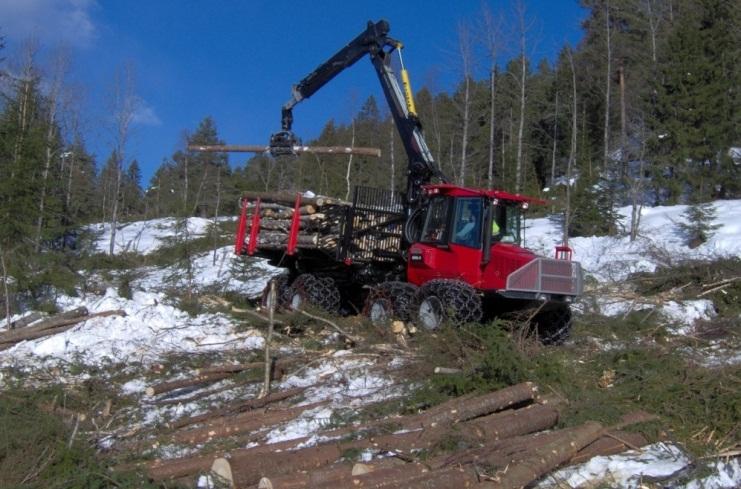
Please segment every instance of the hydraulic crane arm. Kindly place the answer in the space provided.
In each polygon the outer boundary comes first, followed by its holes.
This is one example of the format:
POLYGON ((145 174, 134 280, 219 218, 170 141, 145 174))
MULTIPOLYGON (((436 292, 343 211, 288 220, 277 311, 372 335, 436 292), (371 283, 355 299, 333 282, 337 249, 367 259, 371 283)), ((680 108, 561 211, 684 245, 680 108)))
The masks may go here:
POLYGON ((407 75, 402 64, 402 79, 404 83, 404 91, 400 86, 396 76, 390 65, 392 53, 401 49, 401 43, 387 36, 390 29, 387 21, 382 20, 376 23, 369 21, 366 30, 359 35, 333 56, 293 87, 292 98, 282 107, 282 131, 271 136, 271 149, 278 154, 284 153, 283 149, 294 146, 297 140, 291 131, 293 119, 292 111, 294 106, 315 93, 341 72, 354 64, 365 55, 369 55, 377 74, 408 158, 407 193, 407 209, 414 208, 420 204, 422 186, 429 183, 433 177, 447 183, 446 178, 437 167, 422 134, 422 128, 415 112, 412 94, 407 75))

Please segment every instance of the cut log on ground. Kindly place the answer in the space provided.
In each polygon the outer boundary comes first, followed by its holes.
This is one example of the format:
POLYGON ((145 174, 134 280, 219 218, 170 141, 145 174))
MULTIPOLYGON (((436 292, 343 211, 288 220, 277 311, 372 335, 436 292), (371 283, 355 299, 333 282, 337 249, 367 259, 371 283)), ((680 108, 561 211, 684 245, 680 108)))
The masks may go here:
POLYGON ((42 319, 43 315, 38 312, 33 312, 17 320, 10 323, 10 330, 22 328, 42 319))
POLYGON ((289 389, 272 393, 266 397, 237 401, 231 403, 218 409, 210 411, 201 415, 177 419, 169 425, 173 428, 181 428, 195 424, 209 421, 225 415, 237 413, 261 408, 270 404, 290 398, 300 394, 306 390, 305 386, 300 388, 289 389))
MULTIPOLYGON (((241 456, 233 456, 229 462, 237 487, 255 485, 262 477, 273 478, 303 471, 312 470, 332 464, 349 452, 367 449, 380 453, 398 451, 406 453, 430 448, 440 444, 444 440, 458 438, 469 443, 485 443, 496 438, 535 431, 552 427, 557 419, 557 413, 550 407, 535 405, 528 408, 506 413, 501 413, 457 425, 454 431, 448 426, 431 427, 413 432, 372 436, 365 439, 330 442, 312 447, 290 451, 288 457, 286 453, 266 454, 258 458, 241 456)), ((417 469, 409 468, 413 472, 417 469)), ((396 471, 403 472, 403 468, 396 471)))
MULTIPOLYGON (((378 459, 371 464, 355 464, 344 462, 337 463, 322 469, 306 472, 302 472, 285 476, 262 477, 257 485, 258 489, 286 489, 333 488, 343 482, 349 481, 355 476, 385 469, 392 469, 395 465, 402 464, 405 468, 413 464, 406 464, 395 458, 378 459)), ((391 475, 390 471, 385 473, 391 475)))
POLYGON ((198 368, 194 372, 196 376, 204 375, 208 375, 216 373, 236 373, 251 369, 260 369, 264 367, 264 362, 253 362, 242 364, 234 364, 218 365, 207 367, 198 368))
POLYGON ((153 404, 160 406, 183 404, 185 404, 211 396, 218 393, 238 388, 245 385, 259 382, 255 379, 241 379, 239 380, 234 380, 226 385, 206 390, 200 390, 186 397, 179 397, 159 399, 153 401, 153 404))
POLYGON ((172 438, 174 442, 192 444, 205 442, 215 438, 222 438, 244 433, 255 432, 294 419, 305 411, 327 404, 328 400, 315 403, 281 410, 270 411, 266 409, 250 411, 233 416, 226 416, 209 421, 204 427, 183 431, 175 432, 172 438))
MULTIPOLYGON (((258 457, 267 453, 276 453, 288 449, 308 440, 308 437, 276 443, 229 451, 219 451, 214 453, 167 460, 156 460, 145 465, 145 469, 149 477, 155 481, 173 480, 178 479, 209 470, 215 459, 222 457, 240 456, 245 457, 258 457)), ((136 466, 119 466, 118 470, 125 471, 130 470, 136 466)))
MULTIPOLYGON (((550 428, 557 422, 557 412, 551 408, 538 405, 533 405, 526 408, 498 413, 471 421, 457 424, 453 430, 448 427, 427 428, 416 432, 372 437, 366 440, 349 441, 341 444, 335 453, 340 455, 351 450, 370 449, 377 453, 394 452, 410 453, 436 447, 444 441, 458 440, 468 444, 489 443, 493 440, 550 428)), ((329 460, 326 452, 331 449, 314 447, 290 452, 291 456, 287 458, 281 468, 285 475, 274 474, 263 477, 262 483, 266 488, 269 481, 274 489, 287 489, 317 487, 342 487, 343 482, 349 487, 381 487, 389 481, 414 477, 429 470, 430 465, 446 466, 445 457, 439 457, 424 464, 407 464, 391 467, 387 463, 375 461, 368 465, 374 469, 367 475, 355 478, 346 464, 336 464, 305 473, 307 466, 321 467, 320 462, 329 460), (296 469, 296 462, 303 468, 296 469)), ((233 471, 245 482, 249 479, 245 466, 236 465, 238 461, 233 461, 233 471)), ((259 469, 252 467, 252 476, 259 469)))
POLYGON ((596 440, 604 434, 604 428, 601 424, 594 422, 587 422, 576 429, 563 438, 536 449, 529 453, 527 457, 509 466, 507 471, 498 476, 498 480, 487 487, 496 488, 504 488, 523 487, 536 480, 573 458, 579 451, 596 440))
POLYGON ((56 334, 69 330, 78 324, 93 318, 111 316, 126 316, 126 312, 122 310, 105 311, 88 315, 86 308, 80 308, 73 311, 61 314, 40 322, 37 324, 22 329, 9 331, 0 335, 0 350, 6 349, 21 341, 31 340, 56 334))
POLYGON ((526 382, 479 396, 454 399, 434 407, 404 422, 405 427, 412 428, 416 425, 433 426, 439 423, 451 424, 485 415, 517 405, 529 402, 535 399, 539 388, 532 383, 526 382))
POLYGON ((234 373, 226 372, 216 372, 214 373, 202 374, 192 377, 164 382, 147 387, 145 393, 147 396, 152 397, 164 393, 188 387, 191 387, 203 384, 216 382, 231 377, 234 373))
POLYGON ((648 441, 642 434, 622 431, 611 432, 601 437, 597 440, 579 451, 573 458, 568 461, 570 465, 582 463, 587 461, 596 456, 606 456, 621 453, 635 447, 642 447, 648 444, 648 441))

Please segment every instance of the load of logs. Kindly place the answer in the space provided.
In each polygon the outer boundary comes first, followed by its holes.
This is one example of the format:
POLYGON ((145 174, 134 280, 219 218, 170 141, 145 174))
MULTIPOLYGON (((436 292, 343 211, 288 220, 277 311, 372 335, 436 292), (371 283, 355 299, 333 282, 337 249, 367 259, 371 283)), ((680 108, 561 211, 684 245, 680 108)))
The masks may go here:
MULTIPOLYGON (((349 203, 339 200, 321 196, 315 197, 301 197, 299 211, 299 232, 297 242, 297 248, 314 249, 319 249, 333 252, 336 248, 341 230, 342 218, 349 203)), ((245 192, 242 197, 248 200, 248 222, 250 226, 252 214, 255 210, 255 201, 260 198, 260 232, 257 238, 257 248, 271 250, 279 250, 286 249, 294 215, 296 195, 285 192, 245 192)))
POLYGON ((11 348, 20 342, 49 336, 66 331, 83 322, 96 317, 116 316, 126 316, 125 310, 112 310, 91 314, 85 307, 81 307, 45 318, 37 313, 33 313, 11 324, 11 329, 0 333, 0 351, 11 348))
MULTIPOLYGON (((344 220, 350 203, 324 196, 301 197, 299 210, 299 232, 297 236, 297 248, 322 250, 331 253, 335 252, 339 243, 344 220)), ((248 216, 247 225, 250 226, 256 200, 260 198, 260 231, 257 237, 257 248, 268 250, 286 250, 294 216, 296 195, 285 192, 245 192, 242 197, 248 201, 248 216)), ((352 244, 352 251, 370 256, 375 248, 387 250, 398 250, 400 246, 399 227, 396 234, 387 232, 377 233, 357 232, 352 244)), ((384 222, 390 219, 371 212, 356 212, 353 217, 352 229, 356 231, 377 228, 388 232, 388 225, 384 222)))
MULTIPOLYGON (((198 474, 210 472, 225 480, 231 488, 289 489, 331 487, 336 488, 446 488, 457 487, 512 488, 525 486, 563 465, 581 462, 593 456, 616 453, 648 443, 642 436, 622 431, 626 426, 655 419, 646 413, 635 413, 625 417, 617 426, 607 427, 593 421, 563 429, 553 429, 559 418, 558 410, 538 396, 538 388, 531 383, 523 383, 482 395, 457 398, 417 414, 378 419, 359 426, 351 426, 320 431, 313 446, 306 446, 308 439, 303 438, 177 459, 149 462, 146 470, 152 480, 186 482, 198 474), (367 454, 365 463, 354 460, 359 453, 367 454)), ((229 417, 223 410, 190 418, 173 426, 172 440, 178 443, 200 444, 208 440, 251 432, 250 441, 258 442, 267 428, 294 418, 322 403, 271 409, 269 404, 298 395, 300 390, 292 389, 244 404, 229 417)))

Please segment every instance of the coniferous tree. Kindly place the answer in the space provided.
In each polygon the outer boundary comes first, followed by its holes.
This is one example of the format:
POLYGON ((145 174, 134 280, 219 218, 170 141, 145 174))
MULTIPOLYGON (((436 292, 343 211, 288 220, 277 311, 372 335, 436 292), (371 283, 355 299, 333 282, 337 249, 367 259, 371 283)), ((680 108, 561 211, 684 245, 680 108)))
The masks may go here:
POLYGON ((738 166, 732 163, 728 153, 730 147, 739 142, 739 126, 741 109, 738 92, 741 85, 741 73, 738 62, 741 52, 740 16, 737 4, 731 0, 700 0, 696 2, 683 2, 681 14, 667 41, 667 49, 670 54, 662 66, 656 101, 657 109, 652 146, 662 164, 656 171, 671 190, 667 200, 674 202, 689 195, 696 201, 704 201, 711 198, 736 196, 739 191, 739 177, 738 166))

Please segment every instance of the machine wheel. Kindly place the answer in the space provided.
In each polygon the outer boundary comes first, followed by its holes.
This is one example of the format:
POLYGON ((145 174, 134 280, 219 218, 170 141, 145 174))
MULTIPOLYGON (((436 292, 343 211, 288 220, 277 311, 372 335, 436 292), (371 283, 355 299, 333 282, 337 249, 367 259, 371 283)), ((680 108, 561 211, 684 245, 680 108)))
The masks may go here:
POLYGON ((271 282, 275 282, 276 286, 277 298, 276 309, 287 307, 290 299, 289 295, 290 289, 288 275, 280 275, 269 280, 262 292, 260 300, 260 308, 267 308, 268 304, 268 296, 270 289, 271 282))
POLYGON ((368 295, 363 310, 364 315, 370 318, 374 324, 383 324, 394 318, 404 321, 411 320, 414 298, 417 287, 410 283, 395 281, 391 281, 380 284, 372 289, 368 295))
POLYGON ((420 325, 426 329, 431 330, 439 328, 447 320, 457 327, 469 322, 479 322, 482 316, 482 309, 481 298, 471 286, 462 281, 445 279, 437 279, 429 282, 420 287, 415 297, 416 311, 416 319, 420 325))
POLYGON ((568 304, 558 304, 540 313, 533 318, 532 323, 533 327, 542 343, 548 345, 558 345, 563 343, 569 336, 572 323, 571 311, 568 304))
POLYGON ((340 305, 340 293, 333 279, 329 277, 321 277, 311 274, 302 274, 297 277, 290 287, 287 296, 287 308, 295 310, 299 310, 306 304, 310 304, 331 313, 337 313, 340 305))

